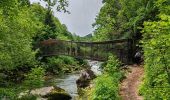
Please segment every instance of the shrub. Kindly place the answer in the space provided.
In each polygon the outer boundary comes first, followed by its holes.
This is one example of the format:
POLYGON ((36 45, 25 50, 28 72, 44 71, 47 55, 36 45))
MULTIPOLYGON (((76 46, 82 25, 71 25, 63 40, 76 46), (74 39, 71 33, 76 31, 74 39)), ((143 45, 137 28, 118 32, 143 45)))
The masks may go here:
POLYGON ((160 16, 161 20, 157 22, 146 22, 144 23, 143 36, 144 37, 142 42, 143 42, 144 56, 145 66, 144 64, 145 72, 145 76, 144 83, 140 91, 143 95, 146 100, 166 100, 170 99, 170 58, 169 60, 170 56, 170 16, 165 15, 161 15, 163 16, 160 16))
POLYGON ((117 60, 115 56, 111 55, 110 57, 109 55, 109 58, 107 62, 107 64, 104 68, 104 73, 106 73, 113 77, 116 77, 119 81, 122 77, 123 73, 121 73, 119 68, 121 67, 121 64, 119 60, 118 59, 117 60))
POLYGON ((119 85, 119 82, 115 80, 118 80, 108 75, 103 75, 101 76, 100 76, 96 79, 95 84, 95 88, 93 92, 93 100, 118 100, 120 99, 119 94, 119 87, 118 89, 119 85))
POLYGON ((59 58, 63 60, 65 64, 72 65, 77 65, 77 63, 75 59, 71 57, 65 56, 60 56, 59 58))
POLYGON ((55 74, 65 73, 70 72, 74 70, 79 68, 79 64, 78 63, 74 58, 66 56, 55 56, 57 57, 53 57, 47 58, 46 69, 46 70, 51 72, 55 74))
POLYGON ((60 72, 61 70, 62 72, 62 66, 64 65, 64 61, 63 60, 58 58, 59 57, 50 57, 52 58, 47 58, 47 64, 46 62, 47 67, 46 65, 46 70, 52 72, 56 74, 60 72))
POLYGON ((15 89, 11 88, 0 88, 0 100, 4 99, 2 98, 11 99, 12 100, 16 98, 17 94, 15 89))
POLYGON ((44 80, 45 70, 43 68, 39 67, 34 67, 36 68, 32 68, 30 72, 30 74, 29 72, 26 76, 26 79, 24 81, 24 86, 28 89, 30 90, 36 88, 43 86, 44 80))
POLYGON ((121 64, 120 63, 116 58, 115 56, 111 55, 110 57, 109 55, 109 60, 107 62, 106 66, 102 66, 104 67, 104 74, 98 77, 95 81, 95 86, 93 92, 93 97, 92 95, 93 100, 118 100, 120 99, 119 92, 119 88, 120 78, 121 80, 123 75, 122 73, 119 68, 120 68, 121 64))

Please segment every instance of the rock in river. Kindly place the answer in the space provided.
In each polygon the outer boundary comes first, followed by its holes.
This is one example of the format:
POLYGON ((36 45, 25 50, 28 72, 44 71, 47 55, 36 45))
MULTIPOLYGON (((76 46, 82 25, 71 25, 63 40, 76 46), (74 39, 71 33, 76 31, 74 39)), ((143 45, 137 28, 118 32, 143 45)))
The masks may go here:
MULTIPOLYGON (((51 86, 49 87, 45 87, 33 90, 29 93, 32 95, 36 95, 39 96, 43 98, 46 98, 48 100, 70 100, 73 98, 63 89, 55 86, 51 86)), ((29 94, 28 91, 24 91, 26 92, 20 93, 19 98, 21 98, 29 94)))
POLYGON ((68 93, 67 94, 65 90, 58 87, 55 87, 50 91, 51 92, 42 97, 48 98, 48 100, 71 100, 72 98, 68 93))
POLYGON ((83 70, 80 74, 80 77, 79 78, 76 82, 78 88, 84 88, 88 86, 90 82, 90 80, 94 79, 96 76, 93 71, 89 70, 91 69, 85 69, 87 70, 83 70))

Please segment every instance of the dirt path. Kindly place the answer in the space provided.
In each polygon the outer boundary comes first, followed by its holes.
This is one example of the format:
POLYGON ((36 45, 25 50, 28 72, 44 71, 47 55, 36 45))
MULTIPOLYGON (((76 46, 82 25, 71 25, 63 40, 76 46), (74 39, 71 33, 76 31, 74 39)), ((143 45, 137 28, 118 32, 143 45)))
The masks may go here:
POLYGON ((132 66, 130 67, 131 73, 128 74, 126 80, 125 78, 121 84, 120 94, 122 98, 122 100, 142 100, 144 99, 140 96, 138 96, 138 86, 139 86, 141 82, 141 78, 143 77, 143 73, 144 73, 143 67, 137 66, 132 66))

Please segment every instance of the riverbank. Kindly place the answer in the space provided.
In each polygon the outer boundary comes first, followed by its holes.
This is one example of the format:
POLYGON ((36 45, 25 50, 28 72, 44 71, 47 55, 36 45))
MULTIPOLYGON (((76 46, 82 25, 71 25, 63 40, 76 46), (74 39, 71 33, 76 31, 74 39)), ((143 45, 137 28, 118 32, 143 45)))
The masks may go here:
MULTIPOLYGON (((72 97, 72 100, 77 100, 79 98, 83 98, 81 97, 80 96, 81 93, 79 93, 80 91, 79 92, 77 86, 76 82, 78 78, 79 79, 81 73, 80 72, 82 71, 75 71, 77 72, 69 73, 64 75, 56 76, 52 76, 54 77, 46 81, 47 84, 45 85, 53 85, 61 88, 65 90, 66 90, 67 93, 71 95, 70 96, 72 97)), ((91 67, 90 68, 96 75, 100 75, 101 73, 100 67, 102 63, 103 62, 93 61, 87 60, 88 67, 91 67)), ((85 68, 83 69, 86 69, 87 67, 85 68)))
MULTIPOLYGON (((99 72, 99 68, 101 64, 101 62, 96 61, 92 61, 88 60, 87 63, 87 67, 84 67, 80 70, 74 71, 72 73, 68 73, 57 75, 49 74, 49 76, 46 76, 45 79, 45 83, 43 87, 35 89, 35 90, 33 89, 31 93, 36 94, 34 95, 41 94, 45 94, 43 93, 49 94, 53 87, 57 87, 63 89, 65 92, 66 93, 71 96, 72 100, 77 100, 81 98, 82 98, 80 94, 80 91, 77 90, 79 90, 77 85, 76 81, 80 78, 81 74, 82 71, 81 70, 89 69, 89 65, 90 67, 91 65, 90 69, 94 71, 94 73, 96 73, 100 74, 102 72, 99 72)), ((40 95, 39 96, 40 98, 40 95)))

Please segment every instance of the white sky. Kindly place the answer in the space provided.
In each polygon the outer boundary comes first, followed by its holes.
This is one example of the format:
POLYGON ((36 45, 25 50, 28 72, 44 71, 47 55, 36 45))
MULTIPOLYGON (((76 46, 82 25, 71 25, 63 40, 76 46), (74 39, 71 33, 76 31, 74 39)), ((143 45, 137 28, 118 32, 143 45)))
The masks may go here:
MULTIPOLYGON (((67 9, 72 13, 70 14, 58 12, 55 10, 54 9, 54 14, 57 18, 58 17, 62 24, 66 24, 66 27, 67 25, 69 31, 78 35, 83 36, 84 36, 93 32, 94 28, 93 30, 92 25, 95 21, 95 18, 98 13, 99 12, 102 5, 102 0, 69 0, 69 7, 67 9)), ((31 3, 33 2, 37 2, 41 0, 30 0, 31 2, 31 3)), ((40 3, 45 6, 45 3, 43 2, 40 3)))

